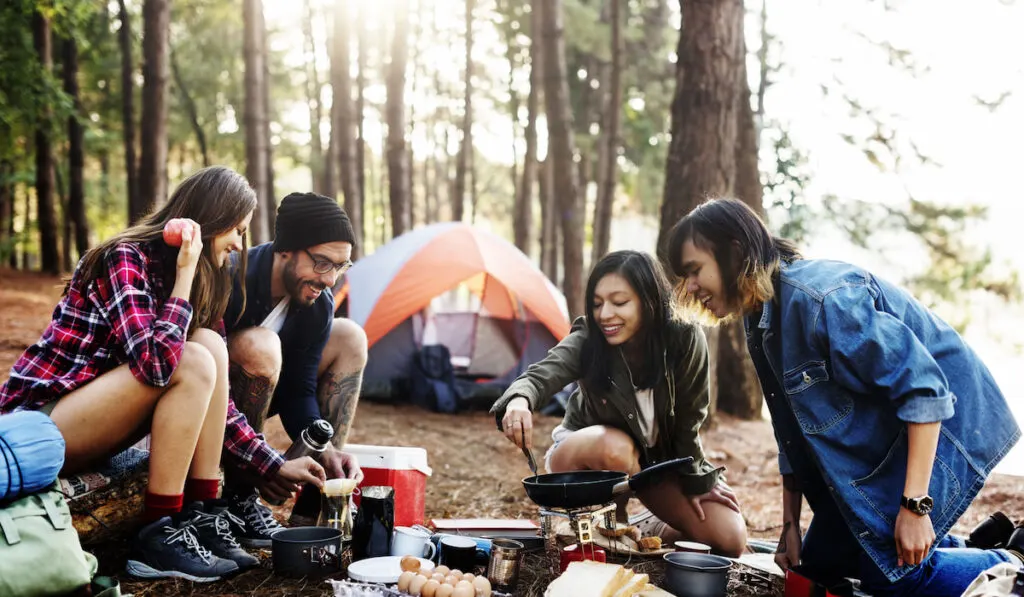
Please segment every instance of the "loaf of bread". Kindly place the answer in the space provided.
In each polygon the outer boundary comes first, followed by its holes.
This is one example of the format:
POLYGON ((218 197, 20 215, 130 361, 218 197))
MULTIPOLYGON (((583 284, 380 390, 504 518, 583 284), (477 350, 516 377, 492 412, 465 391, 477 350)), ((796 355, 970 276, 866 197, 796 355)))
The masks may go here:
POLYGON ((563 574, 554 580, 545 590, 544 597, 615 597, 622 588, 635 576, 633 572, 619 565, 584 560, 570 563, 563 574))
POLYGON ((652 551, 660 549, 662 544, 661 538, 657 536, 652 536, 648 537, 644 537, 637 543, 642 551, 652 551))
POLYGON ((634 574, 620 590, 615 593, 613 597, 630 597, 642 591, 645 587, 653 585, 648 585, 649 576, 646 574, 634 574))

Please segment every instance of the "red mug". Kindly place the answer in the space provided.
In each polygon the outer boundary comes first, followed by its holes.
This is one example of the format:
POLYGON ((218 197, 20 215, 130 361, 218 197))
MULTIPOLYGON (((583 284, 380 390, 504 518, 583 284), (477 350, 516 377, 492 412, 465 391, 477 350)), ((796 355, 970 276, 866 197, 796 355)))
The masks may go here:
POLYGON ((560 550, 560 572, 564 572, 570 563, 575 561, 590 560, 603 563, 606 562, 606 553, 604 549, 592 543, 582 548, 577 544, 570 545, 560 550))

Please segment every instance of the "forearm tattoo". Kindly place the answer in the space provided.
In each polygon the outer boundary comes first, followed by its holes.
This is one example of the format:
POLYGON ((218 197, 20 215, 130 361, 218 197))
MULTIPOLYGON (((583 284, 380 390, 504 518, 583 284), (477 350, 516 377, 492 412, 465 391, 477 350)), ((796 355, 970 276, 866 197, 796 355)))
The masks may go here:
POLYGON ((778 545, 776 553, 784 553, 788 551, 787 540, 788 536, 788 532, 792 526, 792 522, 784 522, 783 528, 781 536, 778 545))
POLYGON ((237 409, 245 415, 250 425, 258 432, 262 432, 269 408, 274 389, 274 385, 269 378, 252 375, 237 363, 231 362, 229 366, 229 375, 230 393, 237 409))
POLYGON ((350 430, 357 404, 362 380, 362 370, 355 372, 337 374, 331 371, 326 371, 319 383, 318 392, 318 400, 322 413, 335 428, 332 444, 339 449, 345 445, 350 430))

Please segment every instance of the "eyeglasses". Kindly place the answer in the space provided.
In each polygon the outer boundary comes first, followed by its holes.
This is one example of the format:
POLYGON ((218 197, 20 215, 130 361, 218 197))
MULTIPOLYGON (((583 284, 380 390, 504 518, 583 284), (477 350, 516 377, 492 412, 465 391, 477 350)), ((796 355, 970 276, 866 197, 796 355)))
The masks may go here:
POLYGON ((313 272, 320 274, 326 274, 336 270, 340 274, 345 272, 354 265, 350 260, 343 263, 336 263, 330 260, 316 257, 306 249, 302 249, 309 257, 313 263, 313 272))

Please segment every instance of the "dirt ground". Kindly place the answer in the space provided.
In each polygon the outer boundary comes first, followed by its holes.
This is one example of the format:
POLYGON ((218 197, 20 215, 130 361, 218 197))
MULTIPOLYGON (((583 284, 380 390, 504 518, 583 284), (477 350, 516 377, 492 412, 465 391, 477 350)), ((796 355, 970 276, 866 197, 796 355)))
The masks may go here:
MULTIPOLYGON (((359 405, 350 442, 364 444, 425 447, 434 474, 428 481, 426 497, 426 517, 518 517, 537 518, 537 508, 527 498, 519 480, 530 473, 523 455, 497 432, 493 418, 483 412, 454 415, 437 414, 410 407, 367 403, 359 405)), ((728 466, 728 480, 738 494, 750 536, 776 540, 781 524, 781 488, 770 422, 766 421, 739 421, 721 415, 702 438, 710 460, 728 466)), ((7 370, 24 348, 36 341, 47 323, 62 289, 58 279, 0 269, 0 372, 0 382, 7 377, 7 370)), ((185 582, 138 583, 124 582, 124 589, 137 595, 330 595, 325 584, 310 581, 286 582, 271 575, 267 569, 259 569, 207 587, 185 582)), ((954 530, 963 534, 992 511, 1003 510, 1012 518, 1024 517, 1024 477, 994 475, 954 530)), ((116 574, 123 566, 126 552, 125 543, 98 547, 102 572, 116 574)), ((538 416, 535 453, 539 459, 550 443, 550 430, 559 422, 557 418, 538 416)), ((268 438, 279 447, 288 442, 275 418, 268 429, 268 438)), ((804 507, 804 525, 809 521, 809 511, 804 507)))

